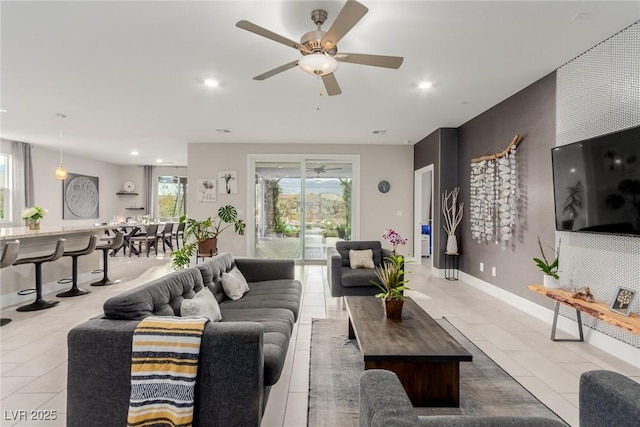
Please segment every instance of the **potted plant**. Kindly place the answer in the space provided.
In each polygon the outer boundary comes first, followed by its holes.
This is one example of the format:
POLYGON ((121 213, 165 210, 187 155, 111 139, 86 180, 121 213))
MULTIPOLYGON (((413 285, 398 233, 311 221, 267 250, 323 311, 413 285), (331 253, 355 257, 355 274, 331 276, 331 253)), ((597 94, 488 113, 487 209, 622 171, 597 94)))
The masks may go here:
POLYGON ((217 253, 217 240, 219 235, 229 227, 233 226, 236 233, 243 236, 246 225, 243 220, 238 219, 238 214, 236 208, 230 205, 226 205, 219 208, 215 217, 199 221, 192 218, 181 217, 180 222, 186 222, 184 233, 184 239, 185 243, 182 248, 172 252, 172 267, 176 270, 184 268, 188 266, 196 248, 198 249, 198 254, 207 254, 211 257, 217 253))
POLYGON ((401 319, 402 308, 404 301, 404 296, 403 291, 411 289, 406 286, 409 280, 404 280, 404 257, 401 255, 393 255, 386 258, 380 266, 376 267, 375 272, 380 282, 370 281, 382 291, 374 296, 377 298, 381 298, 383 303, 384 310, 387 318, 397 319, 401 319))
POLYGON ((558 275, 560 247, 560 240, 559 240, 557 249, 555 251, 552 249, 556 256, 550 264, 545 255, 539 236, 538 238, 538 242, 542 258, 533 258, 533 259, 537 266, 541 269, 544 274, 543 283, 544 286, 550 288, 559 288, 559 275, 558 275))

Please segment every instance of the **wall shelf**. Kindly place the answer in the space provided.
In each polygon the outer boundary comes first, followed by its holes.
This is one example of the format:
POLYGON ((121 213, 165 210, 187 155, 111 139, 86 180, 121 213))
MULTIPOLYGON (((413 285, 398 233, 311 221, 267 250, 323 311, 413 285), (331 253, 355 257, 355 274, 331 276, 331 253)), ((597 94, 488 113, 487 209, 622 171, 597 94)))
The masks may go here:
POLYGON ((132 192, 126 192, 120 191, 115 194, 117 195, 137 195, 140 193, 134 192, 136 193, 132 192))
POLYGON ((145 210, 145 208, 141 207, 129 207, 125 208, 125 210, 145 210))

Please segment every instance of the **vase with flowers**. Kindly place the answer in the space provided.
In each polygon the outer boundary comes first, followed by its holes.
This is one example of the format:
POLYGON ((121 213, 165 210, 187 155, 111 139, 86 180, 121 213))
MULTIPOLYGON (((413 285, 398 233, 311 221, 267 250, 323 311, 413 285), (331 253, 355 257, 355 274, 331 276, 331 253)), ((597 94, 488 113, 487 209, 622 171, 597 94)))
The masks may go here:
POLYGON ((31 207, 27 208, 22 212, 21 218, 27 221, 28 227, 31 230, 40 230, 40 222, 42 219, 48 212, 46 209, 38 206, 31 207))
POLYGON ((394 255, 396 254, 396 250, 398 245, 406 245, 406 240, 401 235, 391 228, 387 228, 382 236, 384 239, 389 241, 392 245, 392 250, 394 255))

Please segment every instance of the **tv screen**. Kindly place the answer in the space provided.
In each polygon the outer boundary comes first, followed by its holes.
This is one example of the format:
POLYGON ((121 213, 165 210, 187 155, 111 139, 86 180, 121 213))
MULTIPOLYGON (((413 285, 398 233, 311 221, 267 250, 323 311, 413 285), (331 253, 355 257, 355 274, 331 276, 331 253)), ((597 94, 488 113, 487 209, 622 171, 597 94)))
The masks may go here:
POLYGON ((631 235, 640 235, 640 126, 581 141, 552 149, 553 175, 555 204, 556 230, 631 235))

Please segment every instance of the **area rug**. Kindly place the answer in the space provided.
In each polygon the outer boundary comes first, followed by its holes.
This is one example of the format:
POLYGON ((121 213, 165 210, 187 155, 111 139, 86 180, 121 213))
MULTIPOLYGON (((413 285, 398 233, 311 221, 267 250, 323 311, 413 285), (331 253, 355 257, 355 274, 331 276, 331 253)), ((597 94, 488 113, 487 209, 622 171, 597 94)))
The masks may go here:
MULTIPOLYGON (((347 320, 327 319, 313 319, 311 345, 308 418, 308 427, 358 427, 359 395, 359 377, 364 368, 364 363, 356 342, 347 338, 347 320)), ((510 415, 537 416, 558 419, 557 415, 539 401, 486 355, 444 318, 435 320, 464 347, 473 355, 473 362, 461 362, 460 367, 460 408, 415 408, 418 415, 469 415, 492 416, 510 415)))

